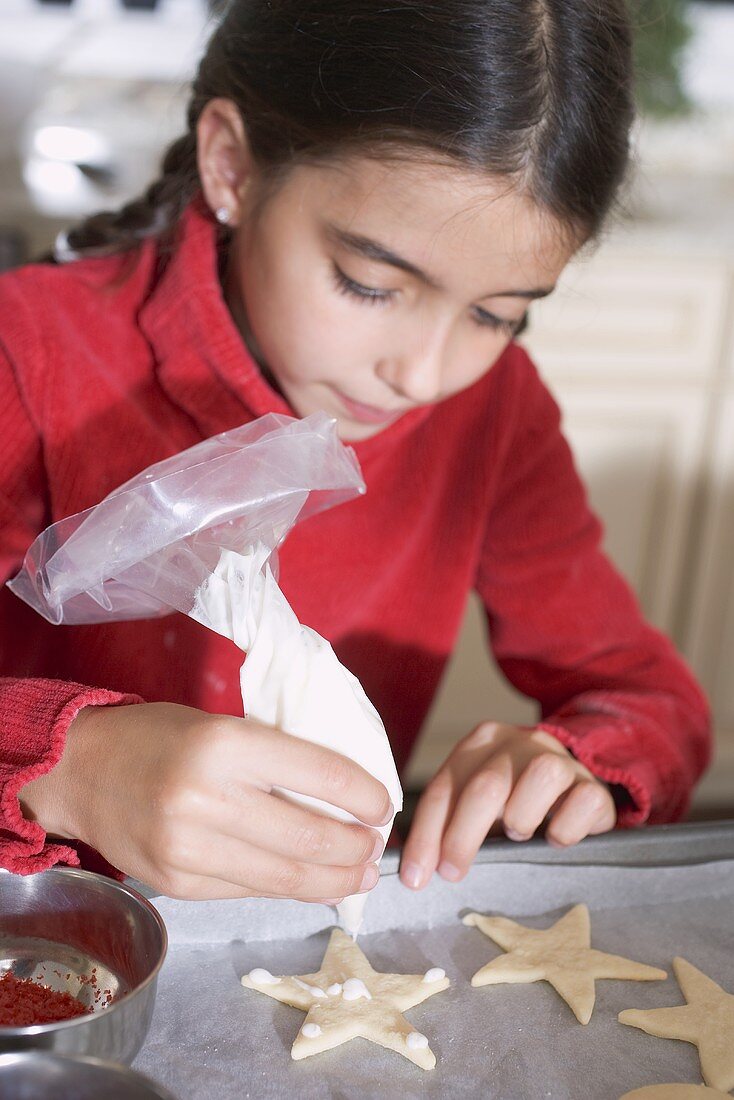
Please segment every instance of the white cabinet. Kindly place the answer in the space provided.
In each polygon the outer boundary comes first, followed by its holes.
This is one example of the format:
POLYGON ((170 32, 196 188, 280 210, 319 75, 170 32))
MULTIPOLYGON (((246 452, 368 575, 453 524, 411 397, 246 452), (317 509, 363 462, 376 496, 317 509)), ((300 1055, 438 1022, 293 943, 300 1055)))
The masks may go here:
POLYGON ((701 534, 701 548, 692 582, 688 640, 689 655, 711 699, 718 734, 714 762, 701 787, 701 797, 718 805, 734 803, 734 355, 728 385, 722 390, 712 425, 712 442, 708 482, 708 497, 701 534))
POLYGON ((564 413, 564 426, 590 494, 592 505, 605 524, 605 548, 636 590, 647 618, 666 632, 675 634, 677 611, 677 595, 681 587, 696 484, 704 447, 707 408, 705 395, 697 390, 656 387, 633 388, 627 385, 596 384, 582 391, 567 382, 553 386, 564 413))
MULTIPOLYGON (((572 265, 555 295, 534 307, 526 344, 563 408, 565 428, 594 507, 606 526, 605 548, 636 590, 647 617, 676 640, 711 695, 715 713, 717 764, 699 789, 698 802, 734 806, 734 323, 727 315, 734 286, 734 266, 719 255, 656 255, 653 250, 635 251, 609 243, 595 254, 572 265)), ((412 764, 409 781, 417 786, 432 775, 455 741, 483 719, 493 718, 525 724, 535 720, 535 704, 521 697, 507 685, 489 658, 482 609, 472 598, 459 643, 412 764)))
POLYGON ((631 386, 661 384, 666 387, 684 381, 699 382, 717 368, 726 304, 729 269, 723 258, 659 256, 618 248, 611 241, 594 253, 571 264, 551 297, 532 306, 532 327, 526 342, 547 375, 574 379, 579 384, 599 377, 627 392, 631 386))

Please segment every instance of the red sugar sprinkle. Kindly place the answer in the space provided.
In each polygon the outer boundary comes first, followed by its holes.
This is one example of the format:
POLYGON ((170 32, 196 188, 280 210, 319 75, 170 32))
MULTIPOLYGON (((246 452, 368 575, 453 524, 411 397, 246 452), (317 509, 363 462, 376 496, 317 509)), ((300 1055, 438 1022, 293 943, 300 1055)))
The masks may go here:
POLYGON ((0 1026, 13 1027, 22 1027, 61 1021, 88 1014, 88 1009, 78 1000, 67 992, 59 992, 30 979, 20 980, 11 972, 7 972, 0 980, 0 1026))

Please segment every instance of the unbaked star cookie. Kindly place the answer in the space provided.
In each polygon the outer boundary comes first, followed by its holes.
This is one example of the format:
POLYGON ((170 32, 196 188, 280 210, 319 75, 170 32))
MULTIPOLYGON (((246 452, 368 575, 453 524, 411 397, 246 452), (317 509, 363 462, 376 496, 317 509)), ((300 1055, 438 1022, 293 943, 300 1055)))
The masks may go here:
POLYGON ((508 953, 492 960, 478 971, 471 980, 472 986, 506 983, 529 983, 541 980, 547 980, 571 1008, 581 1024, 589 1023, 595 1000, 595 980, 603 978, 646 981, 663 979, 667 976, 665 971, 618 956, 603 953, 590 948, 590 919, 586 905, 576 905, 547 930, 530 929, 506 918, 470 913, 462 919, 464 924, 477 927, 508 953))
POLYGON ((341 1045, 356 1037, 362 1037, 397 1052, 424 1069, 434 1069, 436 1059, 428 1044, 428 1038, 414 1029, 402 1014, 431 996, 446 989, 450 984, 443 970, 434 967, 422 975, 387 974, 375 971, 357 944, 340 929, 334 929, 319 971, 313 974, 295 977, 273 977, 268 971, 257 968, 241 979, 243 985, 297 1008, 307 1011, 307 1016, 292 1046, 292 1058, 301 1059, 341 1045))
POLYGON ((637 1027, 656 1037, 680 1039, 695 1044, 698 1049, 702 1075, 706 1084, 728 1093, 734 1086, 734 995, 727 993, 709 977, 679 956, 673 961, 674 973, 688 1004, 676 1007, 647 1010, 625 1010, 617 1017, 621 1023, 637 1027))

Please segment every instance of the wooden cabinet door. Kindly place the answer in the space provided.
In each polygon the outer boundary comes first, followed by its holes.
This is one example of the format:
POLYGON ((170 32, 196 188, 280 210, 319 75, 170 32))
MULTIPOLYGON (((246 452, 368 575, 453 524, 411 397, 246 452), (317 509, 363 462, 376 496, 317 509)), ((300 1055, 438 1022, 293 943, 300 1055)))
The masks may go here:
MULTIPOLYGON (((701 543, 696 572, 691 588, 685 647, 693 665, 711 699, 716 733, 716 747, 714 761, 698 792, 698 800, 718 806, 731 806, 734 801, 734 386, 730 386, 719 401, 714 420, 714 434, 710 465, 710 490, 700 533, 701 543)), ((732 382, 734 382, 734 340, 732 346, 732 382)))

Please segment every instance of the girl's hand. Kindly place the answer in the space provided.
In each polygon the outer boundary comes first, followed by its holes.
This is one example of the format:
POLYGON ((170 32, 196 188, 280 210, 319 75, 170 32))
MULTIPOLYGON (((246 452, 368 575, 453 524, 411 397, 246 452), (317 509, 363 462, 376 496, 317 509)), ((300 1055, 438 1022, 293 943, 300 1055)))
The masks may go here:
POLYGON ((549 816, 546 837, 552 845, 565 846, 579 842, 583 837, 611 830, 616 822, 616 808, 610 792, 551 735, 541 730, 494 723, 484 723, 457 745, 422 794, 402 856, 400 876, 404 884, 416 890, 424 887, 436 869, 447 881, 462 880, 491 828, 500 822, 511 840, 528 840, 549 816))
POLYGON ((321 798, 373 826, 385 825, 394 813, 385 787, 354 762, 334 752, 249 720, 208 714, 176 704, 143 704, 126 706, 84 708, 72 722, 62 760, 51 772, 26 786, 19 795, 24 809, 50 833, 81 840, 97 849, 112 865, 173 897, 194 899, 260 896, 331 902, 373 888, 380 874, 374 862, 384 849, 381 835, 365 825, 342 823, 285 801, 272 793, 274 785, 321 798))

